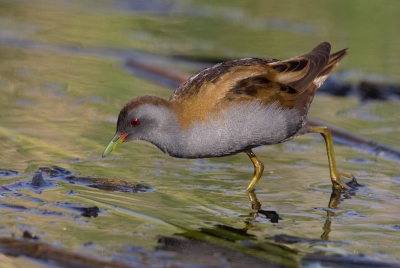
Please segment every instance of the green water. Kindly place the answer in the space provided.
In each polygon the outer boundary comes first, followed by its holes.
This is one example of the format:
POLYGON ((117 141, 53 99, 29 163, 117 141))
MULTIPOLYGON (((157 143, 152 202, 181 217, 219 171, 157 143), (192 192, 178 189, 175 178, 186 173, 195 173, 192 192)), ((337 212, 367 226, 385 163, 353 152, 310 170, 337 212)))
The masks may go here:
MULTIPOLYGON (((2 193, 0 199, 2 204, 17 204, 29 208, 22 211, 0 207, 0 235, 20 237, 23 229, 38 234, 42 241, 69 250, 113 258, 128 245, 140 246, 150 253, 154 250, 159 235, 170 236, 190 230, 194 231, 220 224, 240 229, 251 221, 252 227, 248 232, 258 238, 252 242, 262 245, 273 235, 286 234, 317 240, 323 234, 330 192, 330 182, 324 144, 320 136, 304 136, 280 145, 258 148, 255 152, 267 167, 257 187, 257 195, 263 209, 277 211, 282 219, 277 225, 262 217, 252 219, 249 215, 252 211, 245 189, 252 174, 252 165, 245 154, 215 159, 187 160, 170 158, 149 144, 137 142, 125 143, 104 160, 101 154, 115 132, 115 121, 121 107, 131 98, 145 94, 168 98, 172 93, 172 89, 133 75, 124 68, 124 61, 132 57, 133 50, 164 57, 180 56, 202 59, 222 59, 261 56, 283 59, 307 52, 321 41, 329 41, 335 51, 349 46, 350 53, 335 72, 340 78, 354 83, 364 80, 395 83, 400 81, 400 39, 398 32, 400 5, 397 1, 354 1, 217 1, 84 1, 0 1, 0 168, 19 171, 22 175, 1 178, 0 186, 30 179, 39 167, 61 166, 79 175, 121 179, 150 186, 154 191, 136 194, 104 191, 65 182, 56 182, 57 187, 47 188, 40 194, 28 188, 2 193), (99 207, 101 212, 97 218, 87 218, 56 204, 66 202, 99 207), (97 246, 84 246, 91 241, 97 246), (77 195, 67 195, 72 189, 77 195)), ((318 252, 352 254, 363 253, 380 260, 399 261, 400 215, 400 165, 347 147, 336 146, 335 150, 339 168, 354 174, 363 186, 351 199, 345 199, 330 220, 329 240, 349 242, 345 244, 313 245, 305 243, 291 245, 300 254, 318 252)), ((317 94, 310 111, 311 117, 399 149, 400 105, 399 101, 361 103, 355 98, 331 97, 317 94)), ((161 64, 187 72, 196 72, 196 67, 175 62, 170 63, 164 59, 161 64)))

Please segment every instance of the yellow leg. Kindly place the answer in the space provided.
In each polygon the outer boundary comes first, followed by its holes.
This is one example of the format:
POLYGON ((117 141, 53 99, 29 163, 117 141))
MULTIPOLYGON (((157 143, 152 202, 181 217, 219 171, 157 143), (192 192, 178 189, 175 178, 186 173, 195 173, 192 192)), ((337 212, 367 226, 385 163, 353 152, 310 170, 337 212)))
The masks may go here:
POLYGON ((338 171, 336 163, 334 154, 333 141, 331 132, 328 127, 322 126, 315 126, 317 127, 312 127, 312 128, 311 132, 320 134, 325 138, 327 152, 330 171, 331 180, 334 188, 340 190, 346 190, 351 188, 348 186, 342 181, 341 176, 352 178, 353 177, 351 174, 347 173, 343 173, 338 171))
POLYGON ((264 165, 263 164, 252 151, 253 150, 249 150, 245 152, 248 155, 254 166, 254 174, 252 179, 247 187, 246 191, 248 192, 253 191, 257 183, 260 179, 262 175, 264 169, 264 165))

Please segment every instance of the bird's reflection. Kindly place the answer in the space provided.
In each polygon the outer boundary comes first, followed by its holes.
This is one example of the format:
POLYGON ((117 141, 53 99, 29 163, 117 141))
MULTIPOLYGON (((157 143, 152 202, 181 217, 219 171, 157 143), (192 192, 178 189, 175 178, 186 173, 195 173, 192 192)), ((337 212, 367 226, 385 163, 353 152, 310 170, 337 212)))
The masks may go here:
POLYGON ((331 229, 332 217, 336 216, 337 212, 334 211, 338 208, 338 206, 343 200, 347 199, 351 199, 351 196, 355 196, 357 188, 361 186, 354 177, 353 177, 351 181, 347 183, 346 184, 351 187, 351 189, 347 191, 340 191, 333 188, 332 191, 328 205, 328 209, 326 209, 327 214, 325 222, 323 228, 323 232, 321 236, 322 241, 323 240, 329 240, 329 235, 331 231, 331 229))
MULTIPOLYGON (((254 234, 249 231, 257 227, 257 217, 269 219, 272 223, 276 223, 281 219, 276 211, 261 210, 261 205, 254 191, 249 192, 248 195, 253 211, 250 215, 250 219, 246 213, 244 223, 244 227, 240 228, 223 224, 215 224, 194 230, 185 228, 184 232, 179 234, 181 237, 160 237, 158 249, 178 252, 183 256, 188 257, 195 256, 195 260, 202 260, 206 259, 212 261, 211 256, 219 256, 219 258, 225 258, 226 263, 230 263, 234 259, 235 263, 240 260, 241 267, 298 267, 298 251, 285 245, 300 243, 341 244, 347 243, 340 241, 328 241, 331 230, 331 220, 335 214, 335 210, 344 199, 349 199, 355 195, 355 191, 359 185, 355 179, 347 184, 353 189, 345 192, 333 189, 328 204, 326 220, 323 229, 323 233, 320 239, 314 239, 292 236, 284 234, 277 234, 265 240, 261 240, 254 234)), ((324 254, 315 254, 307 258, 315 257, 318 260, 324 257, 324 254)), ((334 263, 344 261, 340 259, 331 261, 334 263)), ((349 263, 353 263, 354 259, 344 260, 349 263)))
MULTIPOLYGON (((329 234, 331 230, 332 217, 336 216, 336 210, 341 202, 346 199, 351 199, 351 196, 355 196, 357 188, 361 186, 353 176, 352 180, 346 183, 351 189, 346 191, 339 190, 332 187, 332 192, 328 203, 328 207, 326 210, 327 214, 325 223, 323 227, 323 233, 321 236, 321 240, 329 240, 329 234)), ((251 212, 250 215, 254 219, 262 215, 269 219, 273 223, 278 223, 278 220, 282 220, 281 219, 276 211, 268 211, 260 209, 262 205, 259 201, 255 192, 251 191, 247 192, 249 199, 251 203, 251 207, 254 211, 251 212)))
POLYGON ((249 199, 251 202, 251 207, 252 209, 257 211, 261 209, 261 204, 258 199, 255 192, 253 191, 255 190, 247 192, 249 199))

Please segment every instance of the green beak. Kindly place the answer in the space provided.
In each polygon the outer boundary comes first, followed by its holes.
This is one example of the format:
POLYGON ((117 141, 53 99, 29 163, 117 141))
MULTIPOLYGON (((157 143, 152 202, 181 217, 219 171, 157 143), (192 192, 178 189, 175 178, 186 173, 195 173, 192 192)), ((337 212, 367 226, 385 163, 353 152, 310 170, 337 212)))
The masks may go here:
POLYGON ((122 134, 116 133, 112 140, 111 141, 105 149, 102 155, 103 158, 113 151, 116 148, 123 142, 128 135, 129 134, 122 134))

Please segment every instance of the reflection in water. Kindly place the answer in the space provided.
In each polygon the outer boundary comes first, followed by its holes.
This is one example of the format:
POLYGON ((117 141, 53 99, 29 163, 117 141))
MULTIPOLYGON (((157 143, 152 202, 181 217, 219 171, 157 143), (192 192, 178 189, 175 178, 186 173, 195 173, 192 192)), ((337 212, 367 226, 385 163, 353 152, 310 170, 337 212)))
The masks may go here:
MULTIPOLYGON (((355 262, 365 263, 361 257, 356 255, 345 258, 336 259, 326 252, 306 255, 304 251, 292 250, 287 245, 299 243, 318 248, 325 247, 329 250, 328 245, 348 245, 347 241, 329 241, 332 220, 336 214, 335 210, 344 199, 350 199, 360 185, 354 180, 346 184, 353 189, 344 192, 333 189, 328 203, 327 216, 323 227, 324 231, 320 239, 311 239, 287 235, 281 232, 262 240, 256 233, 260 226, 256 218, 266 217, 273 223, 277 223, 281 219, 275 211, 261 210, 262 205, 259 201, 254 191, 247 193, 254 211, 243 222, 243 228, 239 228, 222 223, 214 224, 210 227, 191 228, 183 224, 178 228, 185 231, 179 235, 186 239, 160 235, 157 250, 176 253, 172 257, 168 257, 169 263, 180 263, 185 262, 204 265, 206 259, 208 264, 216 266, 222 266, 228 264, 232 267, 241 267, 245 266, 260 267, 299 267, 298 259, 308 264, 315 263, 326 257, 326 262, 332 263, 351 264, 355 262)), ((94 184, 118 186, 123 187, 115 190, 124 192, 129 183, 119 180, 84 177, 79 177, 66 169, 55 166, 51 168, 39 168, 33 177, 41 177, 39 185, 34 186, 40 188, 44 180, 46 188, 50 178, 54 180, 58 179, 90 186, 94 184)), ((104 202, 98 204, 103 206, 101 212, 97 206, 84 206, 67 202, 57 202, 55 206, 76 212, 85 217, 96 217, 103 214, 104 202)), ((162 262, 166 259, 159 259, 153 256, 163 256, 144 251, 137 251, 133 252, 126 248, 130 257, 119 257, 130 264, 136 264, 139 258, 133 256, 140 254, 154 263, 162 262)), ((63 218, 67 216, 58 212, 38 209, 34 210, 30 207, 3 204, 2 207, 16 211, 29 211, 37 215, 47 215, 52 214, 63 218)), ((60 257, 58 251, 46 258, 56 262, 65 261, 62 257, 71 258, 70 253, 65 253, 60 257)), ((13 248, 14 252, 24 256, 31 256, 36 252, 29 248, 29 242, 24 242, 28 250, 20 250, 13 248)), ((11 184, 6 186, 12 190, 32 187, 31 180, 21 184, 11 184)), ((24 238, 38 239, 35 233, 22 229, 24 238)), ((0 240, 0 247, 7 247, 13 240, 0 240)), ((19 174, 18 172, 7 170, 2 170, 3 176, 19 174)), ((84 262, 92 262, 94 259, 87 259, 81 256, 73 256, 84 262)), ((37 256, 35 260, 41 260, 41 256, 37 256)), ((48 250, 45 245, 43 251, 48 250)), ((388 263, 377 263, 384 265, 388 263)), ((218 221, 218 217, 213 220, 218 221)))
POLYGON ((250 213, 250 216, 255 219, 255 218, 259 217, 259 214, 261 214, 265 216, 267 218, 273 223, 278 223, 278 220, 282 220, 281 219, 278 214, 274 211, 261 210, 261 204, 258 199, 254 190, 252 191, 247 192, 249 198, 251 202, 251 208, 254 210, 256 210, 256 212, 253 211, 253 212, 250 213))
POLYGON ((351 199, 351 196, 355 196, 357 188, 361 186, 354 177, 353 177, 351 181, 347 183, 346 184, 351 187, 351 189, 347 191, 343 191, 337 190, 333 188, 332 191, 328 205, 328 209, 326 210, 327 214, 325 223, 323 227, 323 234, 321 235, 321 239, 324 240, 329 240, 329 235, 331 231, 331 229, 332 217, 336 216, 336 212, 333 210, 337 209, 339 204, 345 199, 351 199))
MULTIPOLYGON (((247 233, 248 229, 248 225, 243 229, 239 229, 224 225, 218 224, 211 228, 200 228, 198 231, 194 230, 189 230, 179 235, 187 239, 171 237, 161 237, 159 241, 160 245, 158 249, 177 252, 186 258, 192 259, 191 261, 200 259, 203 266, 205 260, 212 262, 214 256, 218 256, 219 260, 223 260, 230 265, 229 267, 257 267, 299 267, 296 258, 297 252, 285 246, 271 242, 264 241, 261 243, 257 243, 257 237, 247 233)), ((216 265, 215 261, 207 264, 216 265)))
MULTIPOLYGON (((271 224, 265 217, 274 215, 252 195, 255 220, 249 217, 249 205, 241 185, 243 171, 249 172, 241 156, 231 157, 229 163, 215 159, 205 162, 220 165, 209 171, 192 170, 195 161, 181 161, 162 156, 152 148, 136 144, 137 156, 128 149, 119 152, 118 161, 98 159, 108 132, 114 129, 115 114, 128 98, 146 94, 169 98, 172 91, 154 82, 177 88, 181 72, 192 73, 209 65, 198 61, 221 59, 216 62, 238 57, 278 55, 282 58, 305 49, 317 41, 331 41, 337 48, 350 46, 351 53, 342 67, 354 68, 340 73, 336 87, 344 93, 357 91, 370 92, 375 86, 360 84, 361 80, 376 81, 376 75, 394 82, 399 82, 399 37, 397 31, 399 4, 382 5, 377 10, 375 2, 349 5, 348 1, 313 1, 316 16, 309 17, 309 5, 294 5, 290 8, 282 1, 258 1, 256 6, 237 1, 220 1, 205 6, 202 0, 182 5, 182 1, 170 1, 166 9, 163 1, 131 1, 136 13, 125 12, 133 9, 108 0, 105 7, 95 1, 20 1, 3 1, 0 5, 0 107, 0 166, 0 195, 0 234, 7 237, 25 230, 38 235, 42 241, 55 244, 69 250, 79 251, 83 248, 92 255, 115 257, 128 243, 133 245, 123 261, 135 258, 134 245, 142 247, 141 257, 155 266, 166 262, 154 260, 155 235, 171 236, 182 231, 176 224, 195 229, 213 224, 228 225, 256 236, 258 241, 249 245, 265 242, 264 237, 283 233, 318 239, 325 221, 324 237, 333 241, 348 241, 348 245, 339 247, 348 252, 359 252, 373 257, 399 261, 398 246, 400 217, 398 213, 400 188, 398 164, 383 160, 379 156, 388 157, 388 151, 377 150, 374 143, 371 151, 355 139, 346 144, 373 154, 359 154, 347 147, 338 147, 337 152, 341 167, 354 173, 369 186, 357 191, 357 198, 340 206, 342 210, 313 210, 315 206, 326 207, 329 195, 325 196, 326 185, 302 174, 305 170, 323 175, 326 171, 325 162, 317 157, 322 154, 320 141, 307 136, 292 143, 299 149, 289 148, 287 144, 260 150, 259 155, 272 155, 269 165, 272 188, 265 195, 272 197, 279 213, 290 211, 279 224, 271 224), (40 166, 60 165, 79 174, 88 175, 80 179, 55 180, 41 172, 30 185, 34 173, 40 166), (156 190, 146 194, 133 194, 128 185, 102 180, 87 180, 90 175, 97 178, 120 178, 128 182, 148 184, 156 190), (321 31, 311 37, 296 28, 301 34, 291 34, 289 30, 296 25, 317 25, 321 31), (143 63, 170 72, 157 74, 170 80, 155 79, 143 63), (374 17, 375 27, 365 27, 365 19, 374 17), (318 191, 311 197, 303 188, 310 186, 318 191), (153 77, 138 78, 146 69, 153 77), (153 173, 155 162, 164 173, 153 173), (292 152, 281 157, 274 153, 288 150, 292 152), (75 207, 95 208, 87 213, 75 207), (142 70, 131 75, 132 66, 142 70), (358 215, 345 213, 354 210, 358 215), (301 182, 294 179, 302 175, 301 182), (178 59, 174 55, 187 57, 178 59), (245 220, 237 215, 245 215, 245 220)), ((310 116, 398 149, 399 101, 372 101, 359 105, 360 98, 321 96, 322 87, 313 104, 310 116)), ((302 252, 321 252, 308 244, 300 243, 292 247, 302 252)), ((328 207, 337 207, 340 201, 351 197, 337 192, 328 207)), ((381 99, 386 97, 386 89, 371 97, 381 99)), ((9 241, 22 251, 24 243, 9 241)), ((245 239, 235 242, 244 244, 252 238, 244 235, 245 239)), ((325 88, 332 89, 332 83, 324 82, 325 88)), ((334 143, 345 143, 348 139, 342 138, 334 143)), ((5 250, 13 250, 9 244, 4 245, 5 250)), ((261 191, 256 191, 261 201, 261 191)))
MULTIPOLYGON (((337 216, 335 211, 340 203, 345 199, 351 199, 351 196, 355 196, 357 188, 361 186, 353 176, 350 182, 345 183, 351 188, 345 191, 332 187, 332 192, 328 204, 328 209, 326 209, 327 214, 325 223, 322 229, 324 231, 320 238, 323 240, 329 240, 329 234, 331 230, 332 217, 337 216)), ((259 201, 256 194, 253 189, 253 191, 247 192, 249 198, 251 202, 251 208, 256 211, 251 212, 250 216, 255 219, 261 214, 267 217, 273 223, 278 223, 278 220, 281 220, 278 213, 274 211, 269 211, 261 210, 262 205, 259 201)), ((247 230, 250 225, 246 222, 247 230)))
POLYGON ((253 189, 252 191, 248 191, 247 193, 249 198, 251 202, 251 208, 254 210, 260 210, 261 208, 261 203, 259 202, 257 197, 253 189))
MULTIPOLYGON (((324 231, 320 239, 310 239, 302 237, 297 237, 284 234, 276 234, 267 241, 256 243, 258 237, 247 232, 255 227, 254 221, 245 219, 243 228, 235 228, 231 226, 221 224, 217 224, 210 228, 199 228, 199 230, 188 230, 180 235, 187 239, 171 237, 161 237, 159 241, 160 245, 158 249, 176 252, 183 256, 190 259, 192 263, 197 259, 203 257, 212 263, 213 259, 206 256, 213 256, 217 253, 220 257, 226 260, 235 260, 239 262, 237 267, 243 267, 251 264, 252 267, 299 267, 299 264, 294 260, 298 259, 301 252, 295 251, 285 246, 287 244, 305 243, 311 245, 327 246, 328 244, 347 245, 349 242, 341 241, 328 241, 331 230, 331 226, 332 218, 336 215, 334 211, 344 199, 351 199, 351 196, 355 196, 355 191, 360 186, 354 178, 346 184, 352 189, 343 192, 332 187, 332 192, 328 204, 326 221, 323 227, 324 231), (238 250, 238 247, 246 247, 238 250)), ((348 267, 348 265, 357 265, 353 267, 366 267, 367 261, 363 257, 358 255, 341 256, 337 257, 323 252, 304 255, 301 261, 310 265, 314 265, 318 263, 322 260, 338 267, 348 267), (358 263, 363 264, 358 266, 358 263)), ((278 222, 279 216, 275 211, 269 211, 261 210, 261 204, 258 200, 256 193, 253 191, 247 193, 251 202, 252 209, 257 211, 250 213, 252 220, 263 215, 270 219, 274 223, 278 222)), ((376 261, 374 265, 390 267, 393 264, 376 261)))

